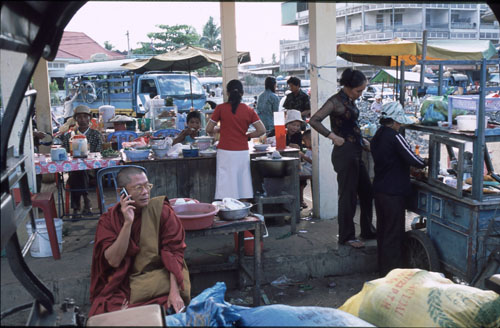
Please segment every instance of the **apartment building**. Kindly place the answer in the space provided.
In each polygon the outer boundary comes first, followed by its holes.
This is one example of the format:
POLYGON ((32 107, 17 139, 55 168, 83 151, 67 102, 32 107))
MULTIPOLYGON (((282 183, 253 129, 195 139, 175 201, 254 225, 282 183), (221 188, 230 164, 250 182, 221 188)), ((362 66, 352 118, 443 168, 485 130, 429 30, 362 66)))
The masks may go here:
MULTIPOLYGON (((336 3, 336 37, 338 43, 390 40, 396 38, 411 40, 422 40, 423 30, 428 30, 428 40, 450 39, 458 40, 489 40, 495 45, 499 44, 500 32, 499 24, 488 5, 484 3, 464 3, 457 3, 346 3, 336 3)), ((285 71, 298 76, 307 76, 307 69, 309 65, 309 15, 307 2, 296 2, 288 1, 281 4, 282 25, 297 25, 299 40, 280 40, 280 71, 285 71)), ((340 68, 353 65, 342 60, 336 64, 340 68)), ((368 67, 364 66, 363 71, 371 71, 368 67)))

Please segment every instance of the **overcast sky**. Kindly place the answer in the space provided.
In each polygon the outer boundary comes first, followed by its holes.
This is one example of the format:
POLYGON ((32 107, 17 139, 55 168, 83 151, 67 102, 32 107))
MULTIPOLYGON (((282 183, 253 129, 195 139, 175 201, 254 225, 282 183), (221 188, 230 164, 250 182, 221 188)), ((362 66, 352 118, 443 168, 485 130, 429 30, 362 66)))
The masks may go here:
MULTIPOLYGON (((75 15, 67 26, 65 30, 75 32, 83 32, 103 46, 105 41, 109 41, 117 50, 127 50, 127 41, 126 32, 129 31, 130 47, 135 48, 139 47, 138 42, 148 42, 147 33, 161 30, 155 26, 160 24, 169 25, 184 24, 193 26, 198 34, 202 35, 203 26, 211 15, 216 23, 220 27, 220 11, 219 2, 196 2, 146 1, 142 2, 134 1, 88 1, 75 15)), ((262 57, 269 63, 274 52, 279 59, 279 39, 298 40, 298 26, 281 26, 281 2, 258 2, 246 3, 236 2, 236 12, 237 46, 238 51, 250 51, 252 62, 259 63, 262 57)))

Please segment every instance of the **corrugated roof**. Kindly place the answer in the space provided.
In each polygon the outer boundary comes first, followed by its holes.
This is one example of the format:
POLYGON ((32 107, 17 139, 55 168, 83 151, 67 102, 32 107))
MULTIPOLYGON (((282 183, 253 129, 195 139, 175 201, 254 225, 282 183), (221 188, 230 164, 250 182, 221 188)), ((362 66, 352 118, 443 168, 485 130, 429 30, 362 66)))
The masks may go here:
POLYGON ((125 58, 125 56, 113 51, 108 50, 98 44, 98 43, 82 32, 72 32, 64 31, 63 36, 60 43, 56 58, 69 58, 73 59, 77 58, 83 60, 90 60, 92 55, 99 53, 103 53, 107 55, 109 59, 120 59, 125 58))

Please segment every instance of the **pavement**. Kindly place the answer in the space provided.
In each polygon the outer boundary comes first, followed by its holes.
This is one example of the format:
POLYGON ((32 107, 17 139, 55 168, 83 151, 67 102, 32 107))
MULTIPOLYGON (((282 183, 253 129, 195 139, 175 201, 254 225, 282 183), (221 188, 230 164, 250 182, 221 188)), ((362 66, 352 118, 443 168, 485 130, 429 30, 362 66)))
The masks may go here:
MULTIPOLYGON (((290 235, 290 225, 287 221, 266 219, 269 236, 263 239, 262 268, 262 284, 268 284, 277 278, 284 275, 291 279, 299 280, 373 272, 377 271, 376 240, 365 241, 365 248, 359 249, 337 244, 338 223, 336 219, 326 220, 318 220, 310 217, 311 201, 310 189, 306 188, 304 200, 309 204, 309 208, 302 211, 300 222, 297 226, 297 234, 290 235)), ((75 299, 76 304, 88 309, 89 299, 90 271, 94 237, 97 220, 65 221, 63 225, 63 247, 60 261, 51 257, 35 258, 28 254, 25 258, 27 265, 53 292, 57 303, 61 302, 68 297, 75 299)), ((219 236, 187 238, 186 242, 188 247, 185 255, 187 264, 203 262, 211 263, 235 260, 233 234, 219 236)), ((31 301, 31 297, 20 284, 11 271, 6 258, 1 257, 1 311, 31 301)), ((193 296, 218 281, 225 281, 229 289, 237 287, 237 272, 216 272, 207 274, 201 273, 191 275, 193 296)), ((359 235, 359 208, 355 218, 357 235, 359 235)), ((91 194, 92 207, 97 208, 96 196, 91 194)), ((43 183, 43 188, 50 189, 52 185, 43 183)), ((245 257, 245 261, 252 263, 252 257, 245 257)), ((250 286, 251 281, 245 283, 250 286)))

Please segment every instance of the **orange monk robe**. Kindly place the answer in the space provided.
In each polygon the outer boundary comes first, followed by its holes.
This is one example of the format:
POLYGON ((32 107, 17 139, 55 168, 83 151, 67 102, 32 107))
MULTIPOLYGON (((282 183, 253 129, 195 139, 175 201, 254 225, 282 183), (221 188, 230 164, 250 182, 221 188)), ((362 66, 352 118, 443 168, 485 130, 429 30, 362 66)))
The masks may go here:
MULTIPOLYGON (((121 207, 119 202, 100 217, 97 227, 92 261, 90 295, 91 306, 88 317, 98 314, 120 310, 125 303, 130 307, 149 304, 159 304, 166 307, 168 299, 168 294, 141 303, 129 304, 130 294, 129 277, 135 256, 139 251, 139 246, 141 226, 141 213, 136 212, 134 221, 132 225, 129 245, 124 258, 118 268, 111 267, 104 256, 105 251, 116 239, 123 225, 124 218, 121 212, 121 207)), ((166 269, 174 274, 180 289, 184 288, 182 271, 184 258, 185 242, 185 233, 182 224, 175 214, 166 196, 161 214, 159 235, 161 259, 166 269)))

